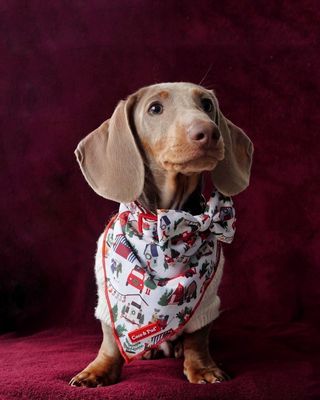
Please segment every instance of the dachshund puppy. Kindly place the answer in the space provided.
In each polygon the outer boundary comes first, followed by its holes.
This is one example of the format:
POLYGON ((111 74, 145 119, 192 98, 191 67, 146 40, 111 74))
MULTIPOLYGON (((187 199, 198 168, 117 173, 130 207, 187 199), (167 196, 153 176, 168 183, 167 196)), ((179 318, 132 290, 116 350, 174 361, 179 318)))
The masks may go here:
POLYGON ((151 356, 160 349, 166 356, 184 354, 184 373, 190 383, 214 383, 227 379, 227 375, 219 369, 209 354, 208 343, 211 322, 218 316, 220 303, 217 291, 222 274, 224 260, 220 243, 232 241, 235 219, 231 196, 242 192, 249 184, 253 145, 243 131, 223 116, 214 92, 190 83, 163 83, 142 88, 119 103, 110 119, 82 140, 75 151, 81 169, 87 181, 97 194, 120 203, 119 213, 112 218, 98 242, 95 267, 98 295, 96 317, 102 321, 103 340, 98 355, 84 370, 71 379, 70 385, 92 387, 113 384, 119 380, 124 361, 151 356), (201 194, 203 171, 210 171, 215 190, 207 203, 201 194), (172 347, 178 337, 180 347, 172 347))

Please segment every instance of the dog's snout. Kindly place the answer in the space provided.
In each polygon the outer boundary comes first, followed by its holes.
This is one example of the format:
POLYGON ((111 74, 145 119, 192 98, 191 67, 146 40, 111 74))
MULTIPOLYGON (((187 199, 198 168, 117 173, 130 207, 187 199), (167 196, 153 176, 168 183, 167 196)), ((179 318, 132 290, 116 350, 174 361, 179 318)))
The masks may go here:
POLYGON ((189 139, 194 143, 201 145, 208 145, 216 143, 220 137, 220 133, 218 129, 215 125, 210 122, 204 121, 196 121, 191 123, 187 131, 189 139))

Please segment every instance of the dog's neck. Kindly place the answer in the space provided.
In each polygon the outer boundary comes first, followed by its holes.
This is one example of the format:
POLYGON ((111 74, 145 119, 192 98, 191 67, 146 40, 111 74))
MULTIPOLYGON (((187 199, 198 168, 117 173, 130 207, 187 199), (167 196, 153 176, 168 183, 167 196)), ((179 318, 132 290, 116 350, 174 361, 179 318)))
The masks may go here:
POLYGON ((183 210, 189 198, 196 190, 201 192, 201 187, 198 188, 200 175, 192 175, 188 176, 170 171, 163 174, 161 178, 160 189, 160 208, 166 208, 170 209, 183 210))
POLYGON ((202 212, 203 203, 201 194, 202 188, 202 178, 201 174, 196 174, 187 176, 179 173, 169 171, 161 170, 154 168, 153 174, 150 169, 146 169, 145 184, 143 193, 139 199, 140 203, 147 209, 154 212, 157 209, 173 209, 186 211, 196 215, 202 212))

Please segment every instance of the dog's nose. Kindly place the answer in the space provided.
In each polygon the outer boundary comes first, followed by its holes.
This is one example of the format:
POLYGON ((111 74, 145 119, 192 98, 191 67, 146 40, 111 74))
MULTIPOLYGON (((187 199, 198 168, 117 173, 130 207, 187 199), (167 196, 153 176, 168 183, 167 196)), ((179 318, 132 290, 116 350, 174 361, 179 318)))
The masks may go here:
POLYGON ((210 145, 215 143, 219 140, 220 136, 220 132, 218 128, 212 123, 208 121, 194 121, 189 126, 187 131, 189 139, 194 143, 201 145, 210 145))

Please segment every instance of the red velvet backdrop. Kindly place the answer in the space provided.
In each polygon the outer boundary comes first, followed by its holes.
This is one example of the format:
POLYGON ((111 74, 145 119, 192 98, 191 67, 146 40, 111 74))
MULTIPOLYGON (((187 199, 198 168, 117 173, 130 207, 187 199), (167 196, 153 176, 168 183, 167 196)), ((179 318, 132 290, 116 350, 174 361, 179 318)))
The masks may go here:
POLYGON ((73 155, 76 143, 111 114, 117 102, 141 86, 164 81, 189 81, 198 83, 205 77, 203 84, 215 90, 225 115, 245 130, 256 145, 251 185, 246 192, 234 198, 238 219, 236 239, 226 250, 227 262, 220 292, 224 312, 219 322, 221 329, 261 329, 306 322, 311 326, 319 322, 320 290, 319 249, 319 106, 320 102, 319 9, 317 1, 292 2, 268 1, 91 1, 45 2, 33 0, 1 2, 1 48, 5 50, 1 58, 1 94, 5 97, 1 107, 1 185, 0 216, 1 220, 0 319, 1 332, 25 332, 47 327, 83 326, 96 329, 93 313, 96 298, 93 265, 96 240, 110 214, 118 205, 97 196, 85 182, 73 155))

